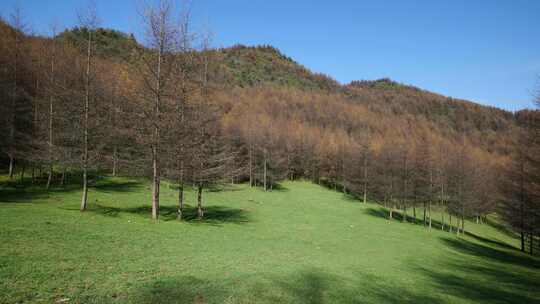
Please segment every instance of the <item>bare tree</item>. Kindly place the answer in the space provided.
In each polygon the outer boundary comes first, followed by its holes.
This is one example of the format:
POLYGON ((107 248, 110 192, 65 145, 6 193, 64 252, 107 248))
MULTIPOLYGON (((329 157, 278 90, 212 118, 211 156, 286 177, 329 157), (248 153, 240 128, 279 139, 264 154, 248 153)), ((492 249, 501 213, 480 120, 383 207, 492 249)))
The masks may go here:
POLYGON ((52 40, 50 44, 51 45, 50 58, 50 65, 48 77, 49 83, 49 106, 48 129, 48 153, 49 169, 46 187, 47 191, 49 189, 52 181, 53 173, 53 152, 54 140, 53 136, 54 132, 53 128, 54 116, 54 100, 53 87, 55 86, 56 76, 55 78, 56 70, 55 71, 56 65, 57 29, 54 24, 51 29, 52 40))
POLYGON ((80 210, 83 211, 87 209, 88 187, 88 168, 89 162, 88 158, 89 142, 89 118, 90 104, 92 89, 93 72, 92 68, 94 53, 94 47, 93 34, 97 28, 98 22, 96 7, 94 3, 90 3, 84 11, 79 12, 78 16, 81 27, 85 28, 87 32, 86 45, 86 66, 84 74, 84 91, 83 142, 82 168, 83 180, 83 191, 81 201, 80 210))
POLYGON ((142 14, 142 18, 146 28, 146 40, 149 51, 143 50, 140 51, 141 62, 140 69, 143 79, 143 94, 148 101, 152 100, 150 110, 145 112, 151 129, 151 144, 152 180, 152 218, 157 220, 159 215, 159 204, 161 172, 159 155, 160 155, 162 120, 162 108, 168 93, 170 84, 168 81, 173 67, 174 54, 177 31, 173 19, 173 7, 170 1, 164 0, 159 0, 156 5, 145 7, 142 14))
POLYGON ((17 133, 16 127, 17 115, 17 101, 20 92, 19 87, 19 80, 21 72, 22 50, 27 27, 25 23, 22 11, 19 6, 15 6, 10 18, 9 22, 13 29, 12 34, 12 47, 11 70, 12 81, 11 102, 10 109, 8 142, 9 142, 8 152, 9 160, 9 178, 13 178, 16 149, 17 133))

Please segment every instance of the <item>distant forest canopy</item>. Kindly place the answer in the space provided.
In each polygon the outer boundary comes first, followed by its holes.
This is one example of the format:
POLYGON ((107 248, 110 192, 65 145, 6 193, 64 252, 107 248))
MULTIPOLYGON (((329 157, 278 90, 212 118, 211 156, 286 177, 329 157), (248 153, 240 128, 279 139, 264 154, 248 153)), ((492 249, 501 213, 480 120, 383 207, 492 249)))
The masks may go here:
MULTIPOLYGON (((179 191, 179 219, 182 209, 184 184, 196 185, 202 205, 202 189, 219 185, 225 181, 244 182, 269 190, 283 179, 309 179, 361 198, 376 201, 393 210, 426 209, 435 204, 462 221, 456 231, 464 231, 464 217, 479 219, 497 210, 523 238, 537 236, 539 218, 537 173, 539 146, 538 110, 523 110, 515 113, 437 94, 387 79, 355 81, 342 85, 330 77, 312 72, 271 46, 250 47, 241 45, 212 50, 206 38, 195 42, 186 21, 173 30, 169 11, 163 13, 161 8, 150 8, 147 19, 150 44, 143 46, 131 35, 95 26, 91 19, 77 27, 49 38, 27 35, 16 14, 9 24, 0 20, 0 100, 2 104, 1 124, 0 159, 10 176, 30 170, 38 183, 40 168, 46 168, 46 184, 63 183, 67 175, 83 174, 83 193, 87 192, 87 179, 102 172, 135 176, 152 176, 152 217, 159 216, 159 185, 162 178, 177 184, 179 191), (519 163, 535 169, 518 172, 527 185, 511 184, 519 163), (516 199, 519 188, 526 199, 516 199)), ((80 210, 85 210, 87 199, 84 193, 80 210)))

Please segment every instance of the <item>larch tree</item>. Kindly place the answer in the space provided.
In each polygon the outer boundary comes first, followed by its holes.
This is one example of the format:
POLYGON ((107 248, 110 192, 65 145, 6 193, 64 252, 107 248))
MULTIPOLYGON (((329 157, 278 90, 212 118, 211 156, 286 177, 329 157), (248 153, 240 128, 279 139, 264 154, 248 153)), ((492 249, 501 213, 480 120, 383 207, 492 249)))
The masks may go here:
POLYGON ((143 49, 139 50, 140 55, 139 66, 139 70, 143 79, 142 84, 142 91, 143 98, 148 106, 144 111, 147 120, 146 125, 151 129, 150 133, 150 137, 152 172, 152 218, 157 221, 159 214, 160 184, 161 176, 161 170, 160 163, 162 127, 164 119, 162 113, 167 113, 167 111, 163 111, 164 104, 169 96, 171 83, 169 82, 174 65, 174 52, 176 44, 177 28, 174 21, 173 14, 173 7, 171 2, 166 0, 159 0, 155 6, 146 6, 142 15, 143 22, 145 26, 146 42, 149 50, 143 49))
POLYGON ((84 92, 83 115, 83 122, 82 161, 82 179, 83 187, 80 208, 81 211, 85 211, 87 207, 88 195, 88 178, 89 156, 89 133, 90 105, 92 97, 94 72, 93 69, 94 50, 95 46, 93 35, 98 25, 98 20, 96 8, 94 4, 90 4, 85 10, 79 13, 79 22, 82 28, 86 29, 87 35, 85 43, 86 47, 84 78, 84 92))

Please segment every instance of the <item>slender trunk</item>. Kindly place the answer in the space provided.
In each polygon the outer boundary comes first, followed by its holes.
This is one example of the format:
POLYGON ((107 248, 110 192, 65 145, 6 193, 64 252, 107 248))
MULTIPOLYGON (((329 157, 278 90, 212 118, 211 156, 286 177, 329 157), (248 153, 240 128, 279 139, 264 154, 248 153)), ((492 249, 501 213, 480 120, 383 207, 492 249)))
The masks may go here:
POLYGON ((62 172, 60 185, 63 186, 64 186, 65 182, 66 173, 66 169, 67 168, 63 167, 62 172))
POLYGON ((433 228, 432 227, 431 209, 431 199, 428 203, 428 209, 429 225, 429 229, 433 228))
POLYGON ((441 209, 441 230, 444 231, 445 226, 444 215, 444 211, 445 210, 441 209))
POLYGON ((179 185, 178 194, 178 205, 177 218, 178 220, 182 220, 183 215, 184 201, 184 194, 183 175, 183 171, 181 167, 181 171, 180 176, 178 181, 179 185))
POLYGON ((252 144, 250 140, 249 147, 249 182, 250 188, 253 187, 253 176, 252 159, 252 144))
POLYGON ((404 222, 407 222, 407 209, 404 201, 403 212, 404 210, 403 215, 402 221, 404 222))
POLYGON ((445 231, 444 230, 445 223, 444 220, 444 186, 441 181, 441 194, 440 198, 441 208, 441 230, 445 231))
MULTIPOLYGON (((46 188, 48 190, 50 189, 51 181, 52 183, 53 172, 53 168, 52 164, 49 164, 49 169, 47 181, 46 188)), ((32 175, 33 176, 33 172, 32 175)), ((31 178, 33 179, 33 177, 31 178)))
POLYGON ((461 221, 461 231, 464 235, 465 232, 464 225, 464 210, 462 206, 461 221))
POLYGON ((12 179, 14 174, 14 159, 12 155, 11 154, 10 152, 9 159, 9 178, 12 179))
POLYGON ((364 173, 363 190, 363 203, 366 204, 367 202, 367 177, 368 173, 367 166, 367 156, 365 152, 364 155, 364 173))
POLYGON ((264 151, 264 168, 263 177, 264 191, 267 191, 267 158, 266 151, 264 151))
POLYGON ((11 101, 11 115, 10 120, 9 143, 10 147, 9 148, 9 178, 13 180, 14 170, 14 156, 13 156, 15 148, 14 145, 15 138, 16 118, 16 100, 18 92, 18 63, 19 41, 18 35, 16 32, 15 48, 15 52, 14 69, 13 74, 14 76, 13 89, 11 101))
MULTIPOLYGON (((152 191, 152 219, 157 220, 159 215, 159 194, 160 188, 159 173, 157 153, 157 148, 155 144, 152 149, 153 176, 152 191)), ((157 133, 157 127, 155 132, 157 133)))
POLYGON ((35 181, 35 164, 32 164, 31 171, 31 184, 34 185, 35 181))
POLYGON ((87 60, 85 80, 85 94, 84 117, 84 123, 83 130, 84 134, 83 151, 83 190, 80 209, 81 211, 85 211, 87 207, 88 185, 87 175, 88 165, 88 128, 89 110, 90 88, 90 75, 91 53, 92 36, 91 35, 92 31, 88 30, 87 60))
MULTIPOLYGON (((413 205, 413 211, 414 223, 416 223, 417 218, 416 209, 415 205, 413 205)), ((413 203, 416 204, 416 202, 413 203)))
POLYGON ((204 215, 204 212, 202 208, 202 189, 203 191, 202 183, 199 183, 198 187, 197 202, 197 207, 198 219, 202 219, 204 215))
POLYGON ((117 166, 118 156, 117 145, 115 144, 113 148, 113 165, 112 176, 115 177, 116 177, 117 173, 117 166))
POLYGON ((24 177, 25 173, 26 163, 23 162, 22 167, 21 175, 20 176, 20 180, 21 184, 24 184, 24 177))
POLYGON ((521 230, 520 233, 521 247, 521 251, 524 252, 525 252, 525 235, 523 230, 521 230))
POLYGON ((449 213, 449 232, 452 233, 452 227, 453 229, 452 224, 452 215, 453 214, 449 213))
MULTIPOLYGON (((51 185, 53 174, 53 133, 54 105, 54 101, 53 94, 50 94, 49 99, 49 135, 48 146, 49 170, 49 174, 47 180, 46 189, 49 190, 51 185)), ((55 70, 55 40, 53 40, 53 52, 51 60, 51 83, 54 87, 55 78, 54 76, 55 70)))
POLYGON ((423 224, 425 228, 426 225, 426 204, 427 203, 423 202, 423 224))
MULTIPOLYGON (((163 41, 160 41, 160 45, 158 49, 156 80, 154 114, 154 128, 152 152, 153 174, 152 201, 152 219, 157 220, 159 215, 159 205, 160 183, 160 171, 158 158, 160 138, 160 130, 159 126, 160 120, 160 109, 162 84, 161 81, 161 66, 163 53, 163 41)), ((159 29, 163 31, 163 28, 159 29)))

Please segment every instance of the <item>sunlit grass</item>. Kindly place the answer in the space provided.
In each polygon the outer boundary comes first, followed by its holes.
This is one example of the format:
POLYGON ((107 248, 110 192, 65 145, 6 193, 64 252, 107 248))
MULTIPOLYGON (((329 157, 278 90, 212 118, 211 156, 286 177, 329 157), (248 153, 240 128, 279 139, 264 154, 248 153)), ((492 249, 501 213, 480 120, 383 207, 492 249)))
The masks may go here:
MULTIPOLYGON (((344 195, 307 182, 285 182, 279 191, 266 192, 243 185, 231 186, 223 191, 205 193, 206 220, 194 220, 194 192, 188 192, 187 221, 176 222, 176 192, 165 184, 162 188, 160 221, 156 223, 150 219, 150 191, 146 182, 120 178, 106 178, 90 191, 89 211, 79 212, 80 190, 76 187, 48 192, 39 187, 24 191, 6 183, 7 179, 2 176, 0 192, 0 303, 63 301, 73 303, 364 303, 529 303, 540 301, 540 261, 517 252, 515 239, 500 230, 485 224, 465 223, 470 235, 459 237, 439 229, 427 230, 422 225, 384 219, 385 211, 375 204, 363 204, 344 195)), ((434 213, 434 219, 439 220, 440 214, 434 213)))

